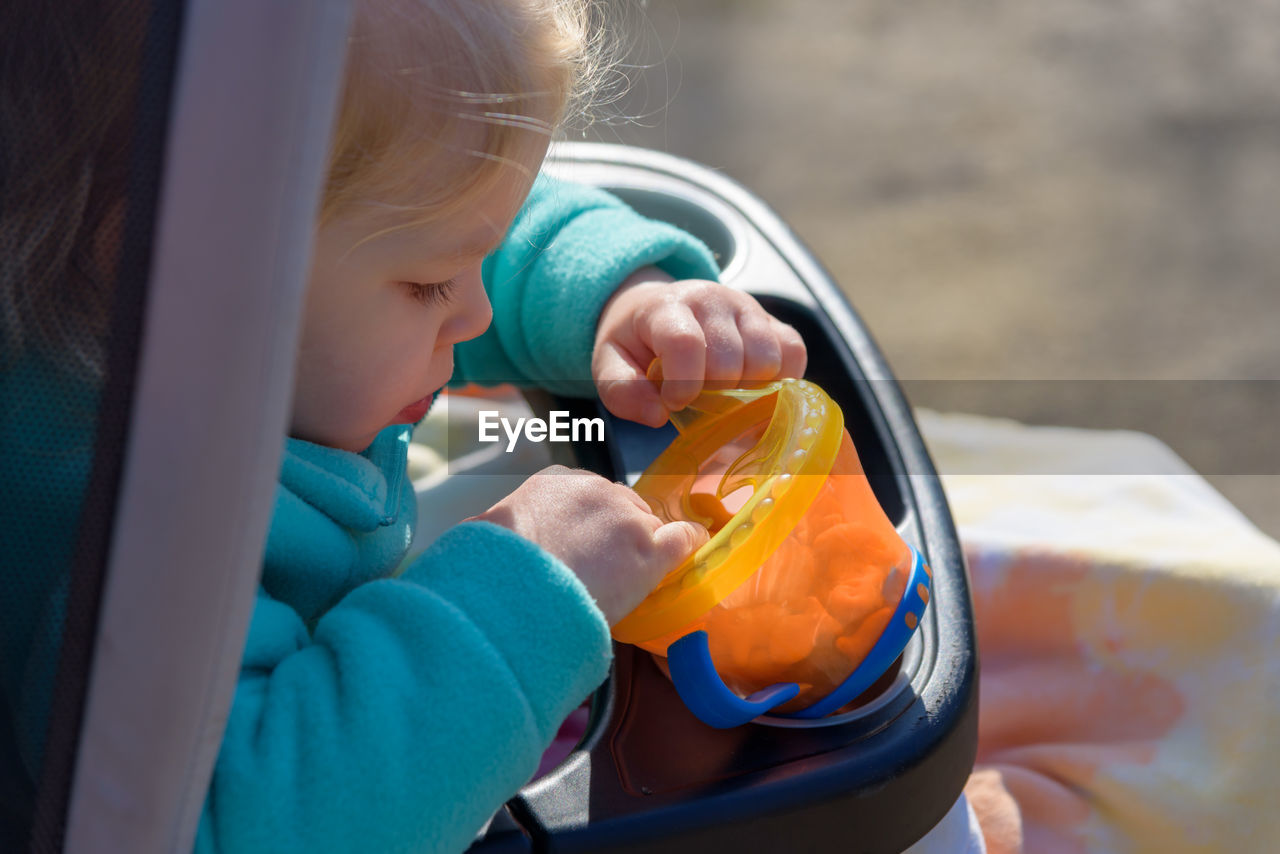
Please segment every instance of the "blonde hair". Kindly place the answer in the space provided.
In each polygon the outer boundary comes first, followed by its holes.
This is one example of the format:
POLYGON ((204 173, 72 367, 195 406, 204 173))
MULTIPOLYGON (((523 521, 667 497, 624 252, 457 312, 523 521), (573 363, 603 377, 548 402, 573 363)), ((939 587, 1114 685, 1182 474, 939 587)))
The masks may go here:
POLYGON ((585 0, 360 0, 350 41, 345 83, 330 153, 328 175, 320 212, 321 224, 356 204, 391 214, 397 228, 441 220, 498 179, 504 166, 524 169, 520 155, 534 140, 547 137, 569 117, 577 115, 605 74, 611 51, 599 22, 598 5, 585 0))
MULTIPOLYGON (((344 87, 321 209, 321 221, 360 201, 429 222, 446 216, 501 175, 500 163, 519 166, 522 147, 584 111, 607 76, 615 49, 602 24, 603 7, 617 0, 358 0, 344 87)), ((81 13, 64 13, 34 1, 7 0, 0 4, 0 23, 13 47, 0 66, 0 299, 0 371, 35 346, 78 371, 100 380, 116 285, 111 253, 94 249, 120 241, 132 151, 133 103, 144 27, 137 26, 139 3, 121 1, 89 3, 81 13)))

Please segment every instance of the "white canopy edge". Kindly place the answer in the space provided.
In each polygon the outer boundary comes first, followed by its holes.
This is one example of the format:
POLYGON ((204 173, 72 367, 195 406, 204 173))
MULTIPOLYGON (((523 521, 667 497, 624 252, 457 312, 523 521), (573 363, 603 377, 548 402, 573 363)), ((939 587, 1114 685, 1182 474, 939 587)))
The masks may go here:
POLYGON ((332 121, 337 109, 351 0, 187 0, 183 22, 133 414, 68 817, 66 851, 189 852, 232 698, 258 579, 285 434, 302 298, 332 121))

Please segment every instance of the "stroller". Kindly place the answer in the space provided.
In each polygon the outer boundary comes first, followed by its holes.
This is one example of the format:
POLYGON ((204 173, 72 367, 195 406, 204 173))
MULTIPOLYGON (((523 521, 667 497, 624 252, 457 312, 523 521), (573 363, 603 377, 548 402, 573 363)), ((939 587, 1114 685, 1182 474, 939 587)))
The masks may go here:
MULTIPOLYGON (((269 518, 288 398, 314 197, 337 93, 348 3, 262 4, 248 0, 153 0, 130 4, 146 34, 138 53, 128 221, 124 229, 106 387, 87 417, 95 453, 80 514, 49 533, 69 542, 69 593, 41 775, 33 790, 5 780, 0 840, 2 850, 161 852, 189 846, 231 696, 269 518), (157 489, 182 470, 182 490, 157 489)), ((930 831, 955 805, 974 761, 977 731, 977 662, 966 572, 947 505, 908 407, 874 343, 836 285, 777 217, 742 187, 698 165, 639 149, 583 143, 558 146, 546 167, 555 174, 608 188, 645 215, 672 222, 698 236, 717 254, 726 283, 748 283, 767 309, 799 330, 809 346, 809 376, 839 402, 876 497, 898 531, 933 566, 933 598, 912 641, 888 672, 847 711, 816 721, 765 719, 732 729, 712 730, 690 714, 648 653, 619 644, 611 677, 593 698, 586 736, 562 764, 514 796, 476 840, 473 851, 815 850, 900 852, 930 831)), ((631 483, 672 436, 612 418, 593 400, 543 400, 548 407, 606 419, 607 443, 574 446, 575 464, 631 483)), ((23 544, 5 542, 5 572, 16 575, 23 544)), ((17 725, 5 703, 0 711, 5 752, 17 725)), ((3 411, 15 406, 22 389, 4 384, 3 411)))

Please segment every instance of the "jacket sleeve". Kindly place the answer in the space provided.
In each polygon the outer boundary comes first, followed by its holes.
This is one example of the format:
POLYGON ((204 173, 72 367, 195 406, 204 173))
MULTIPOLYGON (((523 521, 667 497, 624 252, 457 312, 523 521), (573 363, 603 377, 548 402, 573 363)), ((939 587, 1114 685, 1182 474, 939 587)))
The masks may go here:
POLYGON ((484 335, 456 347, 455 382, 535 384, 563 394, 589 396, 594 394, 590 367, 596 324, 605 302, 628 275, 645 266, 653 264, 678 279, 718 279, 718 267, 710 251, 697 239, 670 224, 645 218, 605 191, 540 176, 499 249, 484 262, 483 276, 494 310, 494 321, 484 335))
POLYGON ((564 717, 605 679, 610 658, 609 628, 584 587, 560 561, 503 528, 473 521, 452 528, 399 577, 359 585, 308 630, 295 610, 260 591, 224 740, 198 830, 196 851, 275 854, 368 851, 455 852, 465 850, 488 817, 530 777, 564 717))

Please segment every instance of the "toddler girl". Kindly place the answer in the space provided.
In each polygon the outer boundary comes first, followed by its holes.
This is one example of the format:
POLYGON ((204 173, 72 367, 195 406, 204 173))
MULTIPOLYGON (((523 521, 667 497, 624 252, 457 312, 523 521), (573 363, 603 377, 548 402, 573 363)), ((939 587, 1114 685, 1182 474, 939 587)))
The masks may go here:
POLYGON ((656 425, 698 393, 704 382, 760 381, 804 370, 800 338, 745 296, 714 283, 717 268, 706 248, 674 228, 642 219, 604 193, 536 178, 552 132, 599 61, 585 0, 358 0, 307 291, 289 430, 262 574, 232 707, 197 831, 196 850, 238 852, 460 851, 490 815, 528 779, 564 717, 606 677, 610 659, 609 626, 628 612, 706 533, 684 523, 663 525, 631 490, 587 473, 549 468, 478 517, 450 530, 394 578, 413 534, 415 503, 405 469, 409 431, 446 381, 517 381, 573 393, 589 381, 616 415, 656 425), (659 393, 643 380, 645 366, 661 356, 668 380, 659 393))

